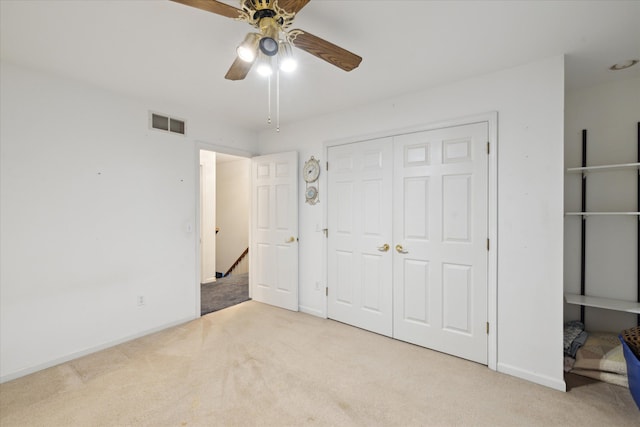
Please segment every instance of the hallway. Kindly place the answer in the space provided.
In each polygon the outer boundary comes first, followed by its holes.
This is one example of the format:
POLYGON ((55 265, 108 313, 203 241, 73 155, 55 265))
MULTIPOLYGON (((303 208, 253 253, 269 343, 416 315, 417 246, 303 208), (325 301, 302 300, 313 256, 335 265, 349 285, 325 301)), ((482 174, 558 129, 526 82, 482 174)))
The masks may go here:
POLYGON ((201 315, 203 315, 229 307, 240 303, 249 300, 248 284, 249 280, 248 273, 244 273, 220 278, 213 282, 201 284, 201 315))

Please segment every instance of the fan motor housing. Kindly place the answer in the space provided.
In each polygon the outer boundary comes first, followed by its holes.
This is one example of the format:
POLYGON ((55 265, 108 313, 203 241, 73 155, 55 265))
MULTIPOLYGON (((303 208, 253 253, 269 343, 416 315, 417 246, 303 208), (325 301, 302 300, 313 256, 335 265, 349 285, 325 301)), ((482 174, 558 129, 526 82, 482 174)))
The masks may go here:
POLYGON ((260 20, 264 18, 272 18, 276 16, 277 15, 275 11, 271 9, 260 9, 262 10, 258 10, 254 13, 253 18, 256 20, 260 20))

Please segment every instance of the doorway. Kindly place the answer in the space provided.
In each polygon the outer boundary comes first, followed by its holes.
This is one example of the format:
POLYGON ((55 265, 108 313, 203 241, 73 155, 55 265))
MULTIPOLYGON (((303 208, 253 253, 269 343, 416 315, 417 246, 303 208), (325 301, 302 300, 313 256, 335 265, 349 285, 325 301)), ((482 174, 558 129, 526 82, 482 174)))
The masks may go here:
POLYGON ((200 154, 200 303, 201 316, 206 314, 232 306, 249 299, 249 259, 248 254, 249 240, 250 190, 250 168, 251 162, 249 158, 201 149, 200 154))

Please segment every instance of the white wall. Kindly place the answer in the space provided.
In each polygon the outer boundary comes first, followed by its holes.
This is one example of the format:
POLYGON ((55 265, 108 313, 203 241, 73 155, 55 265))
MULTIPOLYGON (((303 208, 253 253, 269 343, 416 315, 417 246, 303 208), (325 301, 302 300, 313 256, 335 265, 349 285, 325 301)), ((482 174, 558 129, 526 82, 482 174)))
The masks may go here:
POLYGON ((0 77, 1 132, 0 137, 0 380, 5 381, 136 336, 199 316, 199 302, 196 254, 196 205, 198 170, 197 141, 254 152, 258 135, 211 122, 209 118, 181 107, 154 102, 143 102, 79 83, 2 62, 0 77), (148 129, 148 109, 187 119, 187 137, 171 135, 148 129), (145 296, 145 306, 137 306, 138 295, 145 296))
MULTIPOLYGON (((566 100, 565 143, 565 167, 580 167, 582 159, 582 129, 587 129, 587 165, 632 163, 637 161, 637 124, 640 119, 640 78, 632 78, 567 92, 566 100)), ((586 224, 586 287, 588 295, 635 301, 637 290, 637 235, 638 219, 631 217, 588 217, 586 224)), ((587 211, 635 211, 637 207, 637 172, 633 170, 588 175, 587 182, 587 211)), ((566 217, 565 222, 565 289, 572 293, 580 293, 580 217, 566 217)), ((636 315, 587 307, 585 317, 586 329, 616 332, 636 325, 636 315)), ((568 173, 565 177, 565 210, 570 211, 581 211, 581 175, 568 173)), ((565 320, 580 319, 580 310, 577 306, 565 305, 565 320)))
MULTIPOLYGON (((240 160, 218 163, 217 174, 217 197, 216 204, 218 225, 221 231, 217 234, 217 250, 216 257, 217 271, 225 273, 249 245, 250 184, 250 169, 251 161, 247 159, 238 159, 240 160)), ((247 271, 246 263, 243 263, 242 270, 247 271)), ((238 269, 234 274, 240 273, 242 269, 238 269)))
MULTIPOLYGON (((196 286, 195 233, 186 230, 196 222, 197 152, 193 140, 253 152, 254 135, 214 124, 181 108, 158 104, 150 105, 77 83, 2 63, 1 86, 1 181, 0 366, 3 381, 73 357, 199 315, 194 304, 196 286), (187 119, 189 136, 185 138, 146 129, 148 108, 187 119), (135 296, 144 294, 148 304, 138 308, 135 296)), ((321 158, 323 141, 381 132, 491 111, 499 112, 498 369, 562 390, 562 297, 563 157, 563 58, 554 58, 285 127, 278 135, 270 131, 260 134, 260 150, 263 154, 298 149, 301 165, 311 155, 321 158)), ((323 191, 320 187, 320 205, 310 206, 300 197, 300 307, 305 311, 324 316, 326 312, 322 258, 323 191)))
MULTIPOLYGON (((563 189, 563 165, 564 61, 562 57, 553 57, 539 62, 404 96, 349 111, 343 111, 320 118, 283 127, 279 135, 269 130, 260 134, 260 150, 263 154, 292 150, 300 151, 300 167, 311 154, 322 161, 323 142, 378 133, 497 110, 499 123, 498 182, 498 370, 564 391, 562 364, 563 189)), ((322 232, 324 195, 320 187, 320 205, 309 206, 300 197, 300 309, 321 316, 327 315, 322 255, 324 239, 322 232)))

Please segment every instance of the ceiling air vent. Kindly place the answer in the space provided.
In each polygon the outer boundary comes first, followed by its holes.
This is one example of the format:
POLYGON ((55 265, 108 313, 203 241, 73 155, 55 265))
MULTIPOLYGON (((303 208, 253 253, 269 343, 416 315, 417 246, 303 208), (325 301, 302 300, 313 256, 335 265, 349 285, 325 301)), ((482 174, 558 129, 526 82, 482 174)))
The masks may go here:
POLYGON ((183 120, 156 113, 150 112, 150 127, 154 129, 168 132, 180 134, 185 135, 185 121, 183 120))

